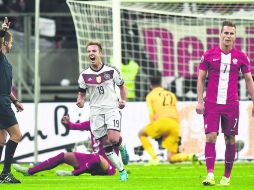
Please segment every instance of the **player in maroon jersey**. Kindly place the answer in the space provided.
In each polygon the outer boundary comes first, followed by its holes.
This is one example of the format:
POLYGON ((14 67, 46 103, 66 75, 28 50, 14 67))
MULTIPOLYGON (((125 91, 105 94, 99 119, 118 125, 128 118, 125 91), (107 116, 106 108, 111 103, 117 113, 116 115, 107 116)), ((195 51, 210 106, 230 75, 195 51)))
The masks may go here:
MULTIPOLYGON (((89 131, 91 135, 91 144, 93 153, 89 154, 76 152, 63 152, 57 155, 46 160, 35 166, 30 168, 21 166, 15 163, 14 166, 15 170, 26 175, 32 175, 41 171, 48 170, 54 168, 60 164, 65 163, 71 166, 75 169, 72 171, 62 171, 64 170, 57 171, 57 175, 72 175, 76 176, 85 173, 89 173, 92 175, 114 175, 116 171, 114 167, 105 154, 101 141, 95 139, 90 129, 90 121, 86 121, 81 123, 74 123, 70 122, 69 116, 63 116, 62 123, 68 126, 72 130, 82 130, 89 131)), ((115 146, 114 151, 118 154, 119 151, 115 146)))
MULTIPOLYGON (((239 73, 242 73, 246 83, 247 88, 253 102, 254 102, 254 90, 253 81, 250 69, 250 62, 247 56, 241 51, 234 48, 234 44, 236 37, 236 25, 230 21, 223 21, 220 36, 220 46, 206 51, 201 59, 199 70, 197 86, 198 102, 196 109, 197 113, 204 115, 204 123, 206 138, 205 153, 206 165, 208 174, 205 180, 203 181, 203 185, 215 185, 214 174, 214 168, 216 157, 216 153, 215 146, 220 124, 224 135, 226 147, 225 154, 225 167, 224 174, 220 181, 220 185, 230 185, 230 176, 234 161, 236 151, 235 142, 235 137, 238 133, 239 111, 238 82, 239 73), (208 74, 208 83, 205 98, 204 95, 205 79, 208 74)), ((252 108, 252 116, 254 116, 254 111, 252 108)))

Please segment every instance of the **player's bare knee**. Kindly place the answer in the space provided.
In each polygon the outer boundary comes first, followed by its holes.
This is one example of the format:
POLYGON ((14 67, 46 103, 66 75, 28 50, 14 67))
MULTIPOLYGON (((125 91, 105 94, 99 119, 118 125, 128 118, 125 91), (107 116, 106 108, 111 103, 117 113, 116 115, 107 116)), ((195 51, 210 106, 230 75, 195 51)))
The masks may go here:
POLYGON ((224 135, 225 143, 226 144, 235 144, 235 136, 233 135, 224 135))
POLYGON ((119 140, 120 139, 109 139, 109 142, 113 145, 118 144, 119 140))
POLYGON ((0 146, 2 144, 3 146, 6 142, 7 136, 7 132, 4 130, 0 130, 0 146))
POLYGON ((120 134, 120 132, 111 130, 109 130, 108 133, 108 142, 112 145, 117 144, 119 141, 121 137, 120 134))
POLYGON ((120 139, 120 136, 110 136, 109 135, 108 140, 111 145, 114 145, 118 143, 120 139))
POLYGON ((1 138, 3 137, 0 137, 0 146, 4 146, 6 143, 6 138, 5 137, 1 138))
POLYGON ((217 137, 217 133, 209 133, 207 134, 206 135, 206 142, 211 143, 216 143, 217 137))
POLYGON ((16 134, 12 134, 10 137, 10 140, 15 141, 13 142, 19 143, 20 142, 22 138, 22 134, 20 133, 14 133, 16 134))

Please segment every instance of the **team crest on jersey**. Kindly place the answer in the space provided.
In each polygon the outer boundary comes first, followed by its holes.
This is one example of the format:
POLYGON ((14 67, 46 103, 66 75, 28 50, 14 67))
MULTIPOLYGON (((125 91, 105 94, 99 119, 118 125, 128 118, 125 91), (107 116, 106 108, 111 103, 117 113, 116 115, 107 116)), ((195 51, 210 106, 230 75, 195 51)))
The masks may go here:
POLYGON ((233 64, 237 64, 238 60, 235 58, 232 59, 233 64))
POLYGON ((101 80, 101 76, 97 76, 96 78, 96 82, 99 83, 101 83, 102 79, 101 80))
POLYGON ((107 80, 111 79, 110 78, 110 74, 106 73, 104 75, 104 79, 107 80))

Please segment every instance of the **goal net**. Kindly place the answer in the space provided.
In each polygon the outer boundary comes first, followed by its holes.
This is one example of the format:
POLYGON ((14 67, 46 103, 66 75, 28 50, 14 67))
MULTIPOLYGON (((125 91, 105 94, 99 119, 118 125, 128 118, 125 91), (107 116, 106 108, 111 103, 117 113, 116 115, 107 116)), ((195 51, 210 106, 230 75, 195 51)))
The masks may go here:
MULTIPOLYGON (((254 3, 246 1, 235 3, 228 1, 213 1, 209 2, 201 1, 173 1, 169 2, 163 1, 148 1, 144 2, 127 0, 121 2, 120 9, 121 26, 113 26, 112 9, 112 1, 83 1, 67 0, 74 21, 78 43, 80 71, 87 66, 85 45, 88 40, 95 39, 99 40, 103 46, 104 61, 112 65, 113 49, 113 27, 120 27, 121 35, 121 48, 119 52, 122 56, 121 70, 124 76, 129 83, 131 89, 128 90, 133 94, 132 100, 139 101, 144 100, 149 88, 149 77, 160 74, 163 78, 163 86, 176 93, 178 99, 183 101, 196 100, 196 88, 198 65, 200 59, 204 51, 215 46, 219 45, 219 41, 220 27, 223 20, 231 20, 236 23, 237 31, 236 47, 246 52, 251 61, 251 68, 253 74, 254 42, 254 3)), ((249 99, 243 78, 239 78, 239 92, 241 100, 247 100, 249 99)))

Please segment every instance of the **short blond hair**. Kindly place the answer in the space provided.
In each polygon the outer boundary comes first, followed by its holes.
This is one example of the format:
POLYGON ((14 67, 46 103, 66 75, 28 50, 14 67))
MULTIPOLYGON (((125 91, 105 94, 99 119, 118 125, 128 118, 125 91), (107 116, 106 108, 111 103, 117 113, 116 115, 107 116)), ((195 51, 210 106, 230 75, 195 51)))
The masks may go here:
POLYGON ((88 46, 93 45, 97 45, 98 46, 100 51, 102 52, 102 46, 100 42, 95 40, 90 40, 92 41, 88 41, 86 45, 86 50, 88 46))

